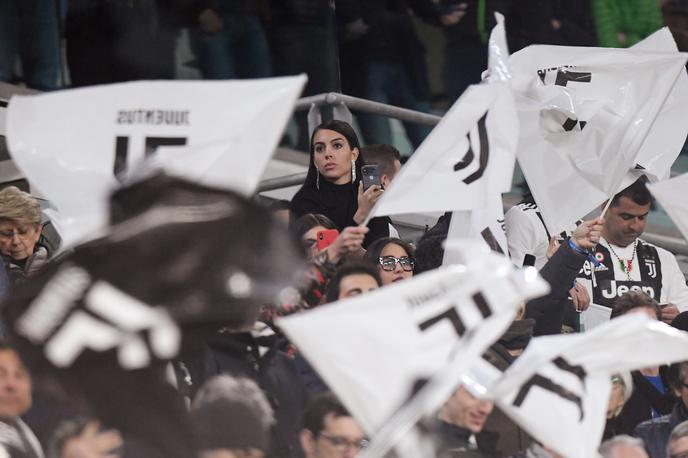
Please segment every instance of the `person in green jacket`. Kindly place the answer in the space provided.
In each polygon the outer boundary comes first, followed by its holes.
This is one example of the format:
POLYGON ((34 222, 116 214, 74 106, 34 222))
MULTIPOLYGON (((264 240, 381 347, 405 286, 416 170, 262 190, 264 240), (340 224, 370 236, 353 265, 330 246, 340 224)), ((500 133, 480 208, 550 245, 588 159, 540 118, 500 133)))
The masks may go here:
POLYGON ((629 47, 640 41, 663 26, 662 15, 657 0, 594 0, 593 4, 599 45, 603 47, 629 47))

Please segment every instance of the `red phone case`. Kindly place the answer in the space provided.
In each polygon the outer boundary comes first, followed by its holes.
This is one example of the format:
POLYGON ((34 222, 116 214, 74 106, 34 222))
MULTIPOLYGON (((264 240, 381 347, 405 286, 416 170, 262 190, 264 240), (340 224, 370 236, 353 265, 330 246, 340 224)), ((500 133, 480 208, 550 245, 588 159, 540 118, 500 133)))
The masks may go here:
POLYGON ((329 230, 319 231, 317 234, 316 244, 318 251, 322 251, 330 245, 335 241, 339 234, 338 229, 327 229, 329 230))

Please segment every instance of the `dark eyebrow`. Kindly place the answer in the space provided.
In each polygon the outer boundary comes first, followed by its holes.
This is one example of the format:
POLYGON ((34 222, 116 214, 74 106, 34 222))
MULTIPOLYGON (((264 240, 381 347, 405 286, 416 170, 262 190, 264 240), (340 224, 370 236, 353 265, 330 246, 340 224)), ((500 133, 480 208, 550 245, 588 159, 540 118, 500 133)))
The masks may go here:
POLYGON ((639 215, 635 215, 630 213, 624 213, 626 212, 619 214, 623 217, 627 216, 632 217, 644 217, 648 215, 650 213, 648 212, 647 212, 643 214, 639 215))

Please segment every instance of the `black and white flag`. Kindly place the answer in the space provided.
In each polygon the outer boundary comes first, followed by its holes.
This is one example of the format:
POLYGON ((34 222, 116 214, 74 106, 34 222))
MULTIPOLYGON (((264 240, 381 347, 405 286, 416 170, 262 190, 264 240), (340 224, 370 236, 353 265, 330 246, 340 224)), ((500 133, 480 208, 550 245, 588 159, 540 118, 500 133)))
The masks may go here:
POLYGON ((603 434, 609 397, 611 390, 611 374, 688 360, 688 334, 640 314, 630 314, 610 321, 585 333, 539 337, 532 339, 525 351, 504 373, 501 378, 490 391, 499 407, 538 441, 550 447, 567 458, 588 458, 594 456, 603 434))

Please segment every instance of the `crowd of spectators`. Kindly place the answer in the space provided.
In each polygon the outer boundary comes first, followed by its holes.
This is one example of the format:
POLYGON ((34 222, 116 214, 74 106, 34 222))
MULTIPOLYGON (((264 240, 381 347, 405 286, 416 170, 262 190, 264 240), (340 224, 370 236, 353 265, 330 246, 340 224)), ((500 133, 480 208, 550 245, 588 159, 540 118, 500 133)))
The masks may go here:
MULTIPOLYGON (((306 72, 310 76, 306 95, 334 90, 427 112, 432 98, 424 47, 416 31, 418 19, 441 29, 444 35, 444 91, 447 101, 455 100, 469 84, 478 82, 486 64, 486 38, 496 10, 507 15, 512 51, 534 43, 586 46, 631 46, 666 22, 683 50, 687 43, 683 28, 688 2, 679 0, 447 0, 263 0, 135 0, 109 1, 1 0, 0 5, 0 80, 15 82, 15 57, 20 56, 25 84, 44 91, 60 88, 60 44, 64 43, 72 86, 155 78, 174 78, 176 39, 181 28, 187 28, 197 65, 207 79, 250 78, 306 72)), ((333 120, 316 126, 304 148, 310 152, 307 178, 292 200, 261 209, 255 202, 243 202, 286 238, 272 240, 272 253, 250 253, 274 265, 283 253, 274 247, 288 238, 299 248, 303 265, 280 266, 298 278, 288 296, 273 304, 252 304, 236 323, 226 319, 194 328, 195 343, 165 363, 170 386, 190 428, 189 446, 197 458, 351 458, 369 444, 363 427, 330 390, 322 376, 281 332, 274 319, 368 293, 440 267, 452 213, 447 213, 418 240, 405 240, 390 218, 368 218, 373 207, 402 167, 386 121, 363 115, 358 117, 366 147, 349 124, 333 120), (380 183, 364 186, 362 171, 366 165, 378 165, 380 183)), ((641 312, 683 331, 688 330, 688 286, 672 253, 642 240, 652 200, 642 178, 614 196, 605 217, 584 221, 559 237, 547 233, 535 202, 527 198, 505 215, 507 236, 514 265, 534 264, 552 289, 546 296, 526 302, 505 334, 483 356, 502 371, 519 358, 533 337, 586 330, 579 316, 593 303, 608 307, 610 318, 641 312)), ((0 457, 23 458, 165 457, 145 436, 158 425, 148 424, 138 433, 101 421, 98 408, 77 402, 55 379, 32 378, 31 366, 3 322, 0 349, 0 457)), ((613 375, 601 457, 688 457, 688 361, 613 375)), ((559 457, 550 444, 539 444, 490 401, 461 384, 422 428, 438 447, 437 457, 559 457)), ((10 308, 26 297, 27 286, 72 261, 69 253, 53 258, 55 242, 44 235, 46 221, 37 199, 13 186, 0 189, 0 288, 10 308)), ((190 266, 211 261, 194 254, 150 267, 159 275, 167 275, 161 291, 190 266)), ((146 212, 132 196, 119 202, 113 225, 146 212)), ((127 261, 115 266, 135 278, 134 263, 152 254, 147 245, 136 253, 120 254, 127 261)), ((247 279, 235 275, 221 288, 242 299, 247 279)), ((412 144, 417 146, 428 132, 411 124, 405 127, 412 144)), ((103 393, 85 384, 101 379, 75 377, 68 388, 84 383, 83 394, 103 393)), ((190 310, 201 303, 201 293, 182 297, 190 310)), ((136 389, 135 370, 121 390, 136 389)), ((100 254, 97 244, 76 252, 100 254)), ((135 285, 144 290, 148 287, 145 274, 135 285)), ((305 132, 306 118, 297 121, 305 132)))
MULTIPOLYGON (((479 82, 487 63, 487 35, 495 23, 494 12, 506 15, 509 45, 512 53, 531 44, 627 47, 636 43, 665 24, 670 27, 682 51, 686 49, 688 6, 684 0, 418 0, 112 0, 104 2, 84 0, 4 0, 0 6, 0 81, 19 82, 17 67, 23 69, 23 83, 38 90, 52 90, 67 85, 75 87, 140 79, 173 79, 180 64, 197 66, 203 79, 255 78, 306 73, 309 77, 304 96, 334 91, 424 112, 450 105, 471 84, 479 82), (186 30, 192 56, 178 63, 177 43, 181 30, 186 30), (427 48, 442 47, 441 58, 428 59, 427 48), (441 33, 418 33, 421 22, 441 33)), ((392 144, 392 133, 388 119, 365 113, 356 114, 365 143, 392 144)), ((407 122, 404 127, 412 147, 417 147, 429 132, 429 127, 407 122)), ((298 148, 306 151, 308 139, 306 114, 297 114, 298 148)))
MULTIPOLYGON (((311 136, 309 176, 291 202, 255 210, 268 216, 277 231, 288 231, 306 263, 289 295, 275 304, 249 308, 239 320, 218 322, 196 329, 195 343, 168 362, 168 376, 178 401, 186 406, 194 452, 201 458, 251 457, 306 458, 352 457, 367 445, 369 438, 360 423, 336 398, 321 375, 275 325, 275 317, 299 313, 408 280, 420 272, 440 268, 450 212, 418 240, 403 240, 388 218, 361 227, 371 208, 401 167, 398 150, 388 145, 372 145, 362 149, 350 125, 337 120, 320 125, 311 136), (376 163, 386 178, 364 190, 360 173, 361 165, 376 163)), ((595 288, 584 281, 586 266, 599 250, 624 253, 630 247, 644 254, 623 260, 620 272, 610 268, 615 281, 629 286, 608 303, 611 319, 630 313, 643 313, 686 330, 685 277, 669 276, 673 255, 640 239, 652 200, 642 178, 615 196, 606 217, 581 222, 558 244, 553 239, 538 270, 551 287, 550 294, 525 303, 506 333, 485 352, 484 359, 504 371, 522 354, 532 337, 573 331, 567 317, 589 307, 595 288), (641 262, 657 262, 660 278, 652 290, 644 287, 644 277, 634 276, 641 262), (571 287, 578 277, 588 296, 576 296, 571 287)), ((18 347, 4 342, 0 348, 0 447, 12 457, 88 458, 162 456, 146 439, 146 429, 137 433, 101 421, 98 409, 73 402, 66 387, 46 384, 44 368, 35 386, 18 347)), ((688 362, 613 375, 601 455, 605 457, 681 457, 688 449, 688 362)), ((539 444, 497 407, 466 386, 459 386, 438 412, 424 424, 424 432, 432 437, 439 457, 558 457, 551 444, 539 444)), ((13 291, 26 297, 28 287, 51 266, 74 262, 68 252, 53 260, 42 233, 45 222, 36 198, 12 186, 0 191, 0 249, 9 310, 17 306, 13 291)), ((125 208, 127 204, 145 205, 117 195, 117 223, 146 210, 125 208)), ((509 223, 525 225, 512 235, 532 231, 530 239, 545 238, 544 231, 524 220, 509 223)), ((520 247, 533 257, 539 243, 520 247)), ((516 211, 534 211, 532 203, 516 211)), ((108 251, 93 247, 97 257, 108 251)), ((167 266, 164 276, 175 275, 167 266)), ((241 282, 229 287, 241 290, 241 282)))

